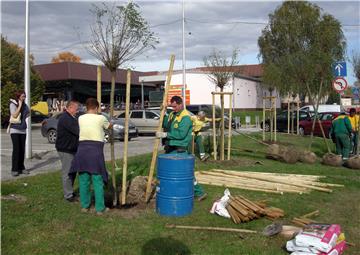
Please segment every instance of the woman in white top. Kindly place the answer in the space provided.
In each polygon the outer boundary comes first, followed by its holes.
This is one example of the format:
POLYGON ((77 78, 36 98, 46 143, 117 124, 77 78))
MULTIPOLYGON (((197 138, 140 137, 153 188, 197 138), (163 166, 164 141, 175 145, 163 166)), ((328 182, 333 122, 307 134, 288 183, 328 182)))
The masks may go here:
POLYGON ((94 98, 87 98, 86 103, 87 113, 79 117, 79 144, 77 152, 72 163, 72 167, 70 173, 79 172, 79 179, 80 201, 83 212, 89 211, 91 204, 90 184, 92 181, 95 195, 95 209, 98 214, 102 214, 104 211, 109 210, 105 207, 104 198, 104 183, 107 184, 108 180, 108 174, 105 166, 105 162, 103 150, 104 146, 104 129, 108 129, 112 128, 112 124, 102 115, 98 115, 99 102, 94 98))

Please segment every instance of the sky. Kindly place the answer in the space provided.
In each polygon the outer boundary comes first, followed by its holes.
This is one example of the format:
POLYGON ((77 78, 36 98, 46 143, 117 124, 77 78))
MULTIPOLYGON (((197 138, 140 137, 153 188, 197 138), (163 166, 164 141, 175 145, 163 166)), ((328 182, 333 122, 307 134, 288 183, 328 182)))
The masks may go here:
MULTIPOLYGON (((221 50, 229 55, 235 47, 239 50, 240 64, 260 64, 258 57, 259 52, 257 41, 269 18, 269 14, 273 12, 281 5, 281 1, 185 1, 185 24, 186 68, 203 66, 203 58, 211 53, 213 49, 221 50)), ((101 2, 77 1, 30 1, 30 52, 35 56, 35 64, 43 64, 50 63, 52 57, 63 51, 69 51, 81 57, 82 62, 92 64, 101 63, 85 51, 83 42, 88 40, 90 33, 90 26, 95 21, 90 12, 92 4, 101 4, 101 2)), ((127 65, 138 71, 166 71, 169 67, 170 54, 176 54, 175 69, 182 69, 182 1, 146 1, 135 1, 140 7, 141 12, 160 42, 154 50, 147 51, 127 65)), ((319 1, 313 2, 322 8, 323 13, 327 13, 332 15, 341 22, 347 43, 347 57, 350 58, 354 52, 360 53, 360 1, 319 1)), ((18 44, 23 47, 25 40, 25 1, 1 1, 1 33, 10 41, 18 44)), ((347 59, 347 79, 349 84, 353 84, 356 80, 350 63, 347 59)), ((118 4, 124 4, 124 1, 117 1, 118 4)))

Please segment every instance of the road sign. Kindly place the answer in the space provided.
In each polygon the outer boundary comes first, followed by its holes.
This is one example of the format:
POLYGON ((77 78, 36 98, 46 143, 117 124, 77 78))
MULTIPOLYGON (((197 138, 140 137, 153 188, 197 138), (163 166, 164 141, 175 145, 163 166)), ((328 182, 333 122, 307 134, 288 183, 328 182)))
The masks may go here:
POLYGON ((337 77, 343 77, 347 76, 346 62, 345 61, 343 62, 336 62, 333 66, 333 72, 336 78, 337 77))
POLYGON ((340 77, 336 78, 333 82, 333 88, 337 91, 335 92, 340 93, 342 92, 346 89, 348 85, 346 80, 344 78, 340 77))

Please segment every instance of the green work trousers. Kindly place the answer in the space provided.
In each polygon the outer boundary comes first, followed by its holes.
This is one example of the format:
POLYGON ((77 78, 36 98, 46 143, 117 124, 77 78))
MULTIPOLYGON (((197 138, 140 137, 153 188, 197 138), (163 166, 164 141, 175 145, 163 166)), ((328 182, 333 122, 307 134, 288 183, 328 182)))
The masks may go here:
POLYGON ((198 152, 200 155, 204 155, 205 152, 203 142, 202 135, 200 134, 196 135, 195 135, 194 139, 195 145, 196 143, 196 147, 198 151, 198 152))
POLYGON ((343 160, 344 159, 348 159, 351 147, 350 138, 347 134, 337 134, 335 135, 336 145, 336 152, 338 155, 342 155, 343 160))
POLYGON ((97 212, 101 212, 105 210, 104 195, 104 184, 102 176, 98 174, 91 174, 84 172, 79 174, 79 179, 80 201, 82 209, 83 208, 90 208, 91 202, 91 193, 90 188, 91 180, 93 186, 95 197, 95 209, 97 212))
POLYGON ((358 140, 358 131, 354 132, 353 131, 352 140, 352 154, 355 154, 353 155, 357 154, 358 140))

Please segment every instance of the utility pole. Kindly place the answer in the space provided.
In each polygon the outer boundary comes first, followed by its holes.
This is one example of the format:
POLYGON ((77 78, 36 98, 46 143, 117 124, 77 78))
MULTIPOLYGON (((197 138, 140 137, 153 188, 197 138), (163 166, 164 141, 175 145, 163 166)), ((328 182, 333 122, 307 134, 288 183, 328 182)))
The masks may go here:
POLYGON ((186 108, 186 67, 185 48, 185 0, 183 0, 182 3, 182 17, 183 15, 182 22, 182 32, 183 49, 182 60, 183 78, 183 85, 182 94, 183 98, 184 108, 186 108))
MULTIPOLYGON (((24 88, 26 96, 26 101, 25 101, 29 108, 30 108, 31 104, 31 97, 30 80, 30 76, 29 55, 29 0, 26 0, 26 6, 25 27, 25 53, 24 80, 24 88)), ((30 115, 26 120, 27 125, 26 136, 26 146, 25 153, 26 159, 30 159, 32 156, 32 149, 31 118, 31 113, 30 115)))

